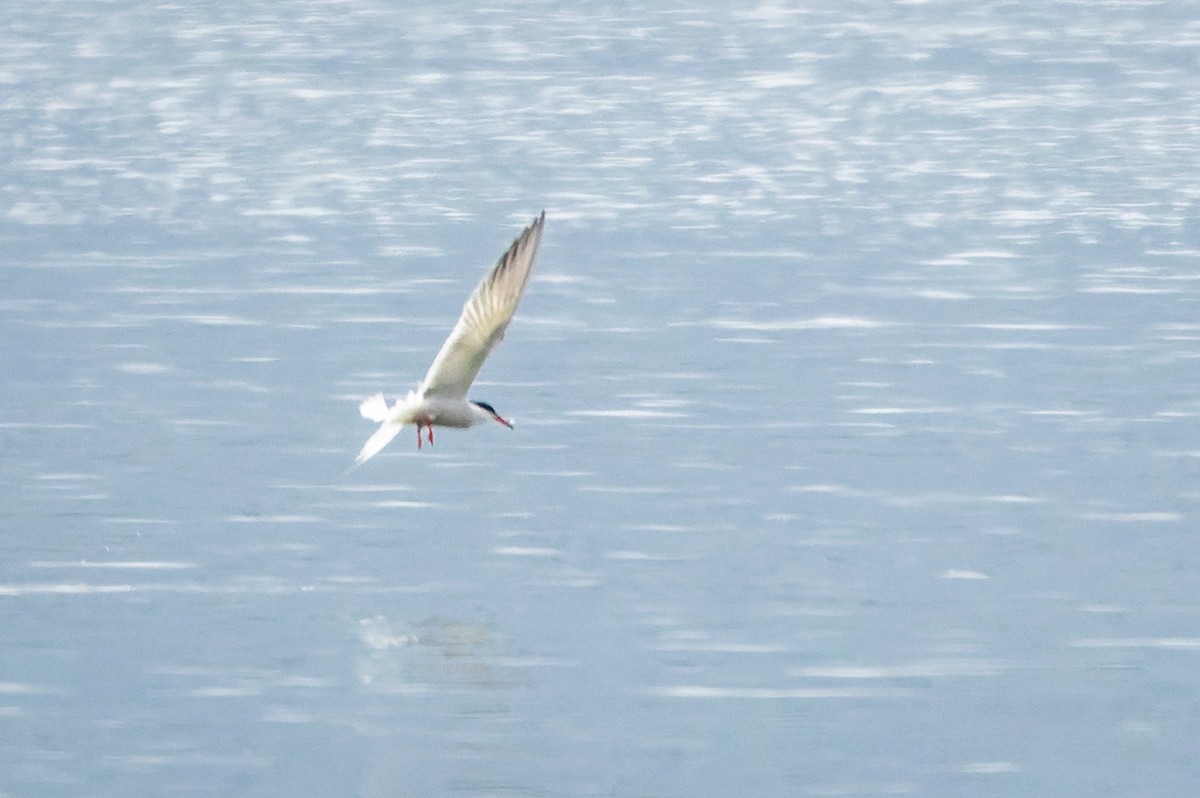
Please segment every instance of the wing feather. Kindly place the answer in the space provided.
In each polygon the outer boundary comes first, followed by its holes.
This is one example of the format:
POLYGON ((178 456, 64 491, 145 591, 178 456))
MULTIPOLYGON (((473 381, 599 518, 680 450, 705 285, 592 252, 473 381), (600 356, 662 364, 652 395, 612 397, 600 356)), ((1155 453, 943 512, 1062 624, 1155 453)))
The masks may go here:
POLYGON ((404 425, 397 422, 384 422, 366 442, 355 459, 355 465, 359 465, 372 457, 384 448, 400 431, 404 425))
POLYGON ((528 283, 538 254, 545 218, 545 211, 521 233, 491 271, 483 278, 466 303, 456 325, 434 360, 421 385, 422 394, 464 399, 487 357, 503 337, 528 283))

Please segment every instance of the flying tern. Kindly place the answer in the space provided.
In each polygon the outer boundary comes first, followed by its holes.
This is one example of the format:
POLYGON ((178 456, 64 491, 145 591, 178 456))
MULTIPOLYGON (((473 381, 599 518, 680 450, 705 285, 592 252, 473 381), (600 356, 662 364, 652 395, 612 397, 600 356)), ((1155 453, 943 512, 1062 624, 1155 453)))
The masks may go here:
POLYGON ((420 385, 389 407, 383 393, 377 393, 361 403, 360 412, 364 418, 380 423, 379 429, 367 440, 354 461, 357 466, 381 451, 408 424, 416 424, 418 449, 422 447, 422 432, 426 431, 429 444, 434 443, 433 426, 466 428, 492 420, 512 429, 512 424, 498 414, 489 403, 467 399, 468 391, 488 356, 502 339, 528 283, 538 254, 545 218, 544 210, 516 239, 490 272, 482 279, 465 304, 458 322, 441 348, 420 385))

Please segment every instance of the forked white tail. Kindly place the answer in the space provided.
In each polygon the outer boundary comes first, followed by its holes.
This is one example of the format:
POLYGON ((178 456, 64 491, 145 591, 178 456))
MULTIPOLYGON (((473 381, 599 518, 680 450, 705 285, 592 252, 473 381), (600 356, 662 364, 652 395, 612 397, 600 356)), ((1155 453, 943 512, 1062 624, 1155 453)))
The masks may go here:
POLYGON ((378 393, 365 400, 360 404, 360 412, 363 417, 370 420, 378 422, 383 422, 387 417, 389 413, 389 409, 386 401, 382 393, 378 393))

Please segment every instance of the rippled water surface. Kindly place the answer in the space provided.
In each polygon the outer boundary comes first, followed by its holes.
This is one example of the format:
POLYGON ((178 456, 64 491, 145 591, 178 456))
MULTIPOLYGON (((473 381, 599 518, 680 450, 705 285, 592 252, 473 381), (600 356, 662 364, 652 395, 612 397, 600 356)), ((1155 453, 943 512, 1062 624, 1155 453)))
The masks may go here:
POLYGON ((0 24, 0 280, 0 795, 1181 796, 1198 784, 1200 356, 1200 23, 1186 2, 613 5, 345 2, 156 4, 81 2, 13 5, 0 24), (363 468, 348 468, 372 428, 356 412, 363 395, 408 390, 424 372, 475 281, 542 207, 549 219, 539 267, 515 322, 473 391, 518 424, 445 432, 419 452, 409 430, 363 468))

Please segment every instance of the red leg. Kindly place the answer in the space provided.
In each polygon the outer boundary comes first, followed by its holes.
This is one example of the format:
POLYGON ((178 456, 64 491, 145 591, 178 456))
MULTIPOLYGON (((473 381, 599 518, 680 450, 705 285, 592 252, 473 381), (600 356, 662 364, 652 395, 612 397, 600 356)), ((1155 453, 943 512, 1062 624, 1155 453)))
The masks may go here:
POLYGON ((422 442, 421 429, 422 425, 418 422, 417 427, 417 437, 418 449, 422 448, 422 442))
POLYGON ((433 424, 429 424, 427 427, 428 441, 432 446, 434 442, 433 424))

